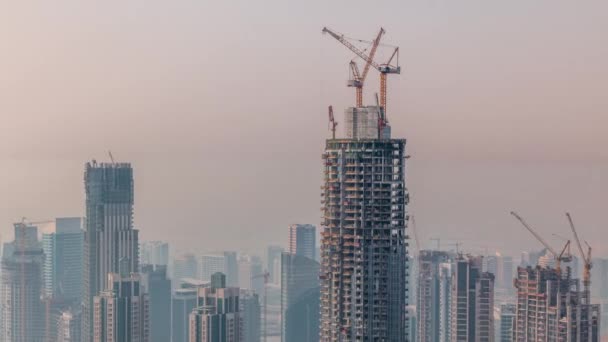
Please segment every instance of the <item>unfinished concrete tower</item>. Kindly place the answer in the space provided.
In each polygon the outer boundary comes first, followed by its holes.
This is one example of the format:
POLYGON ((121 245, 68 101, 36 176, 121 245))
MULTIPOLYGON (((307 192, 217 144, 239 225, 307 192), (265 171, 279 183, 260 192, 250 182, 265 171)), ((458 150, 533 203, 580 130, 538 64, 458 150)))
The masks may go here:
POLYGON ((406 232, 408 193, 405 183, 405 139, 390 139, 390 133, 384 134, 376 127, 360 130, 365 124, 359 119, 365 119, 367 123, 373 123, 368 117, 369 107, 347 109, 346 130, 348 139, 327 139, 324 155, 324 184, 322 188, 322 216, 321 314, 320 337, 321 342, 338 341, 375 341, 398 342, 407 340, 407 320, 406 316, 407 294, 407 239, 406 232), (347 116, 363 110, 365 115, 347 116))

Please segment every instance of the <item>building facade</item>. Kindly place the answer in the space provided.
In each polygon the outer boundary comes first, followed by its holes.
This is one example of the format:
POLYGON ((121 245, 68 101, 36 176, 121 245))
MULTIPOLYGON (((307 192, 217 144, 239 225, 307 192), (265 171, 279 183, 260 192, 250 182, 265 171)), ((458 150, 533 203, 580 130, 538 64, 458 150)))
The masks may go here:
POLYGON ((167 268, 163 265, 142 265, 141 273, 142 277, 142 283, 145 290, 148 295, 149 301, 150 342, 161 342, 170 341, 171 337, 171 280, 167 278, 167 268))
POLYGON ((281 342, 313 342, 319 340, 320 285, 319 280, 319 276, 320 266, 318 262, 306 257, 289 253, 282 253, 281 260, 281 342))
POLYGON ((137 272, 139 264, 138 241, 138 231, 133 228, 133 214, 134 196, 133 171, 129 163, 98 163, 94 161, 85 165, 86 218, 85 223, 84 256, 83 312, 83 332, 82 337, 84 342, 93 341, 93 299, 106 289, 108 273, 120 273, 120 267, 126 267, 126 273, 137 272))
POLYGON ((482 271, 482 257, 459 254, 455 262, 452 276, 451 313, 450 317, 451 325, 450 338, 452 342, 489 342, 494 341, 494 277, 492 273, 482 271))
POLYGON ((261 315, 262 314, 260 302, 258 294, 255 293, 249 290, 241 290, 239 301, 239 308, 242 324, 241 342, 260 342, 261 336, 261 328, 262 324, 261 315))
POLYGON ((122 274, 112 273, 108 274, 108 284, 105 290, 100 293, 100 295, 94 297, 94 318, 93 322, 94 330, 93 342, 150 342, 149 309, 148 295, 144 291, 139 274, 135 273, 127 274, 124 270, 122 274))
POLYGON ((197 299, 197 289, 192 287, 188 288, 180 288, 175 290, 172 297, 171 320, 171 342, 189 342, 189 316, 194 308, 196 307, 197 299))
MULTIPOLYGON (((240 342, 242 338, 241 332, 242 326, 242 319, 240 315, 239 288, 231 288, 210 286, 212 287, 198 287, 197 298, 197 306, 192 312, 189 317, 189 342, 240 342)), ((212 282, 213 286, 223 282, 216 279, 216 275, 220 275, 224 278, 223 283, 225 284, 225 276, 220 273, 215 273, 212 282)))
POLYGON ((499 342, 512 342, 514 336, 513 332, 514 332, 515 317, 516 313, 516 304, 502 304, 500 310, 500 329, 499 342))
POLYGON ((405 139, 379 139, 375 138, 345 139, 327 139, 324 155, 324 184, 322 188, 322 205, 321 288, 321 313, 320 338, 321 342, 340 341, 381 341, 394 342, 406 340, 408 335, 406 308, 408 301, 407 291, 408 269, 406 223, 409 197, 405 182, 405 139))
POLYGON ((217 272, 225 273, 225 259, 224 255, 214 254, 209 254, 207 255, 202 255, 200 258, 200 262, 199 279, 206 281, 210 281, 211 275, 217 272))
POLYGON ((416 307, 417 315, 417 337, 419 342, 449 342, 450 316, 451 271, 451 263, 454 259, 453 253, 443 251, 423 250, 419 253, 417 293, 417 303, 416 307))
POLYGON ((309 224, 293 224, 289 226, 289 251, 291 254, 304 256, 315 261, 317 235, 316 237, 316 226, 309 224))
POLYGON ((142 265, 158 265, 167 266, 169 263, 169 245, 167 242, 159 241, 148 241, 141 244, 141 256, 140 261, 142 265))
POLYGON ((14 226, 15 239, 9 246, 5 245, 4 255, 1 264, 0 303, 0 342, 37 342, 42 341, 45 333, 44 315, 44 308, 41 297, 43 287, 42 276, 44 255, 37 236, 38 232, 37 227, 18 222, 14 226))
POLYGON ((49 298, 61 299, 80 304, 82 298, 83 256, 84 232, 82 228, 82 218, 76 217, 74 218, 57 218, 53 227, 42 233, 42 244, 45 257, 43 270, 44 286, 44 295, 49 298))

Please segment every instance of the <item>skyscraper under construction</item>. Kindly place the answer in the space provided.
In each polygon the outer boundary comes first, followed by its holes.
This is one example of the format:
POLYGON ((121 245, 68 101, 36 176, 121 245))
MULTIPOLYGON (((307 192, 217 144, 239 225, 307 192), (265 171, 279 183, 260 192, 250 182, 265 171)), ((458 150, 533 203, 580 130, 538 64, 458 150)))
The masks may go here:
POLYGON ((322 188, 322 219, 321 314, 320 337, 321 342, 338 341, 378 341, 397 342, 406 341, 408 332, 406 315, 407 295, 407 239, 406 232, 408 193, 405 182, 405 139, 391 139, 389 124, 380 120, 382 107, 369 106, 346 109, 345 139, 327 139, 323 157, 324 165, 324 184, 322 188))
POLYGON ((85 173, 86 207, 86 215, 84 255, 83 325, 82 339, 86 342, 93 340, 93 299, 107 289, 108 279, 108 273, 120 273, 129 274, 138 272, 138 231, 133 228, 133 208, 134 200, 133 171, 129 163, 98 163, 94 161, 86 164, 85 173))

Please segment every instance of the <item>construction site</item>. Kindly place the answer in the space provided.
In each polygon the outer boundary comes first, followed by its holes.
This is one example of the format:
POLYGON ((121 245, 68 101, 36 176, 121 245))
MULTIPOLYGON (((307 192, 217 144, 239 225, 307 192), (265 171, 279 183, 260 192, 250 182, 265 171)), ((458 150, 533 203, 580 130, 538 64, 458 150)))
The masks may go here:
POLYGON ((570 264, 573 259, 570 249, 570 239, 559 252, 549 244, 520 216, 514 212, 510 213, 538 240, 553 257, 553 261, 549 265, 539 266, 518 267, 514 285, 517 291, 516 310, 513 331, 513 341, 548 341, 569 342, 580 341, 595 342, 600 341, 600 304, 591 304, 591 256, 592 248, 585 242, 587 249, 585 253, 570 213, 565 213, 584 266, 582 285, 579 279, 573 278, 570 264))
POLYGON ((374 58, 384 32, 382 28, 366 48, 360 48, 343 35, 324 27, 323 31, 354 53, 355 59, 350 61, 351 78, 346 84, 356 90, 355 105, 345 109, 344 138, 335 137, 337 124, 332 107, 329 107, 329 118, 332 135, 326 142, 325 151, 322 156, 324 168, 324 183, 321 189, 322 216, 321 277, 321 314, 320 341, 406 341, 407 323, 405 309, 407 302, 407 239, 406 232, 408 193, 405 181, 406 139, 392 139, 386 113, 386 78, 388 74, 399 74, 398 57, 398 48, 394 48, 389 60, 384 63, 376 62, 374 58), (376 105, 367 106, 363 104, 363 84, 372 66, 380 73, 380 96, 376 95, 376 105), (361 74, 355 60, 363 61, 364 65, 361 74))

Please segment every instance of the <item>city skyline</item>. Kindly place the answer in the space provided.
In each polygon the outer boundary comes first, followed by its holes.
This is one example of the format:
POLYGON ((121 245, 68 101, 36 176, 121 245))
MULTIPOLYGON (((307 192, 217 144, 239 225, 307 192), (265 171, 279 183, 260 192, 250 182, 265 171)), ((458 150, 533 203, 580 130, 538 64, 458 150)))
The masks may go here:
MULTIPOLYGON (((608 187, 602 176, 608 171, 603 112, 607 49, 601 42, 607 24, 595 14, 605 12, 607 4, 594 3, 585 8, 559 1, 529 3, 487 4, 474 1, 452 3, 385 2, 396 11, 369 13, 369 4, 354 1, 346 17, 341 6, 314 1, 303 4, 266 1, 267 6, 254 7, 244 2, 229 4, 149 4, 145 10, 136 4, 56 5, 70 11, 51 11, 51 5, 2 4, 3 40, 8 54, 2 57, 0 87, 7 98, 0 103, 0 157, 6 166, 0 187, 6 195, 0 203, 1 240, 9 241, 11 224, 24 215, 36 220, 62 216, 83 216, 82 163, 92 158, 107 161, 106 150, 112 150, 118 161, 132 161, 137 181, 136 227, 147 240, 166 240, 178 249, 262 249, 267 246, 241 239, 243 226, 255 231, 261 241, 283 244, 279 234, 286 225, 301 222, 319 225, 317 203, 320 168, 317 163, 327 132, 326 107, 333 104, 338 121, 343 123, 343 109, 354 102, 352 91, 343 85, 349 73, 344 62, 349 55, 319 33, 324 25, 370 40, 381 23, 387 31, 388 42, 401 46, 402 77, 390 80, 391 121, 396 136, 407 136, 412 160, 408 169, 413 212, 418 217, 421 239, 428 248, 431 238, 460 239, 465 250, 499 250, 512 256, 539 247, 508 215, 508 210, 519 210, 548 238, 555 226, 566 236, 569 232, 561 214, 567 209, 577 216, 582 235, 594 242, 607 238, 602 228, 602 198, 608 187), (221 38, 206 34, 218 20, 242 23, 227 27, 221 38), (241 151, 239 161, 215 150, 216 145, 241 151), (187 237, 197 232, 215 237, 196 243, 187 237), (232 206, 242 207, 242 215, 227 222, 232 206), (224 76, 222 66, 245 64, 253 68, 234 68, 224 76), (259 194, 253 204, 249 197, 223 195, 228 193, 259 194), (174 25, 160 23, 155 19, 161 13, 174 25), (369 15, 364 24, 351 19, 357 15, 369 15), (180 177, 166 176, 179 164, 180 177), (259 74, 270 80, 258 88, 259 74), (243 164, 249 165, 251 172, 240 172, 243 164), (236 93, 242 101, 230 100, 236 93), (104 133, 112 129, 112 140, 104 133), (270 17, 262 10, 272 8, 270 17), (215 19, 205 14, 218 13, 215 19)), ((375 73, 363 101, 369 105, 378 86, 375 73)), ((607 247, 595 246, 596 255, 608 255, 607 247)))

